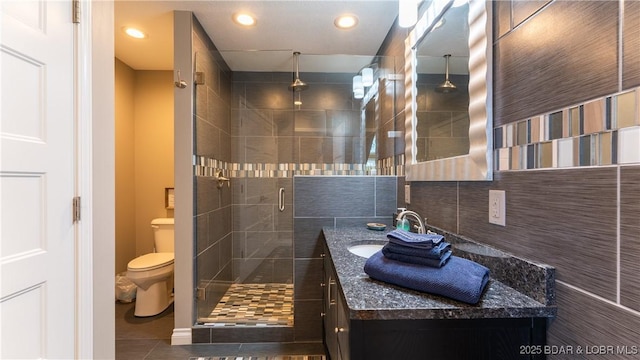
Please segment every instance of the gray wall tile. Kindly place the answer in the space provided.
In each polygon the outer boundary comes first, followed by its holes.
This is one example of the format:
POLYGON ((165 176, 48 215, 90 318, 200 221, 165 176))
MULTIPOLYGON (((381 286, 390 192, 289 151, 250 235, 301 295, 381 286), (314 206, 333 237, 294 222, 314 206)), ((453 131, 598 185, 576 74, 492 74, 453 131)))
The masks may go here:
POLYGON ((495 125, 499 125, 541 113, 617 91, 617 72, 618 2, 606 1, 555 1, 505 36, 494 47, 494 73, 495 125), (536 29, 547 29, 542 32, 536 29), (584 45, 588 38, 588 46, 584 45))
POLYGON ((323 281, 323 259, 295 259, 295 273, 294 278, 295 300, 322 300, 322 288, 320 285, 323 281))
POLYGON ((375 196, 376 200, 375 207, 375 215, 381 217, 390 217, 396 209, 396 201, 397 177, 375 177, 375 196))
POLYGON ((460 234, 518 255, 556 267, 557 279, 566 282, 614 302, 616 298, 616 192, 616 168, 591 168, 583 169, 548 171, 506 172, 497 173, 493 183, 486 184, 460 183, 460 234), (488 223, 488 189, 506 190, 506 228, 488 223), (573 178, 577 181, 566 181, 573 178))
MULTIPOLYGON (((423 218, 427 217, 427 223, 434 226, 456 232, 458 231, 458 210, 457 206, 458 202, 458 184, 454 182, 431 182, 427 183, 415 182, 410 182, 411 203, 405 206, 419 213, 423 218)), ((398 195, 399 201, 404 200, 404 189, 402 189, 402 195, 398 195)), ((482 186, 481 183, 476 186, 482 186)))
POLYGON ((509 31, 511 30, 511 1, 494 1, 493 4, 493 19, 494 39, 498 39, 509 31))
POLYGON ((513 15, 513 27, 517 26, 531 16, 549 2, 551 0, 527 0, 523 1, 519 0, 520 1, 507 1, 511 3, 513 15))
POLYGON ((635 166, 631 167, 621 167, 620 172, 621 182, 620 195, 620 272, 621 304, 637 311, 640 311, 640 283, 638 274, 640 274, 640 235, 640 167, 635 166))
POLYGON ((322 339, 322 318, 320 314, 323 312, 322 305, 322 300, 296 300, 294 303, 294 317, 295 321, 294 326, 294 338, 296 342, 313 341, 317 341, 322 339))
POLYGON ((274 231, 273 214, 273 205, 257 205, 233 205, 233 227, 234 231, 274 231))
POLYGON ((343 218, 335 218, 335 228, 354 227, 366 227, 366 223, 380 223, 384 224, 388 226, 392 226, 393 222, 392 221, 393 217, 391 212, 389 215, 382 217, 367 217, 349 218, 351 217, 343 218))
POLYGON ((319 217, 374 216, 374 177, 295 177, 295 212, 294 217, 319 217))
POLYGON ((294 341, 294 331, 292 327, 226 327, 222 328, 210 328, 212 342, 219 343, 241 343, 243 347, 244 344, 278 342, 285 343, 294 341))
POLYGON ((324 227, 334 227, 334 218, 329 217, 327 218, 296 218, 294 228, 294 254, 295 258, 319 258, 322 251, 322 244, 321 229, 324 227))
POLYGON ((624 0, 623 41, 623 89, 627 89, 636 86, 640 86, 640 2, 632 0, 624 0))
MULTIPOLYGON (((596 298, 575 290, 560 283, 557 288, 558 317, 552 321, 548 331, 548 341, 550 345, 563 346, 582 346, 583 350, 586 345, 595 346, 606 345, 617 346, 638 346, 638 338, 640 338, 640 329, 637 325, 640 320, 638 315, 610 303, 600 301, 596 298)), ((629 359, 638 355, 618 355, 604 352, 599 355, 594 355, 592 350, 592 355, 576 355, 572 356, 562 355, 547 357, 552 360, 592 358, 597 357, 604 359, 629 359)))

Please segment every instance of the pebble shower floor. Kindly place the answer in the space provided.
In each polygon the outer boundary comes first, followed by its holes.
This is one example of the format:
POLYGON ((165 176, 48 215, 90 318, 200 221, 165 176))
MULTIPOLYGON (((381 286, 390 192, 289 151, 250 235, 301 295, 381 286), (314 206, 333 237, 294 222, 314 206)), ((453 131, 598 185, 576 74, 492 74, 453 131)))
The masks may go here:
MULTIPOLYGON (((267 283, 269 284, 232 284, 213 310, 208 318, 200 319, 206 326, 235 326, 239 325, 252 326, 293 326, 293 284, 267 283)), ((278 357, 270 357, 270 359, 286 359, 278 357)), ((237 359, 231 357, 219 359, 237 359)), ((288 359, 298 359, 296 356, 288 359)), ((267 359, 262 357, 256 359, 267 359)), ((209 358, 213 360, 219 358, 209 358)))

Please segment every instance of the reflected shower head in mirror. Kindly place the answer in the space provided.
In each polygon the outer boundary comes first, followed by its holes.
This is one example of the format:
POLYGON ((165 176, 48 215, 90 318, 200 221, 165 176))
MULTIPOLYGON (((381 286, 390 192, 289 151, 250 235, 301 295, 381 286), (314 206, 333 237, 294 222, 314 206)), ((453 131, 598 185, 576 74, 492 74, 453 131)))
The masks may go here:
POLYGON ((456 85, 452 83, 449 79, 449 60, 451 56, 451 54, 445 54, 444 57, 446 62, 445 75, 445 80, 442 84, 438 85, 435 89, 436 92, 443 93, 451 93, 457 91, 457 89, 456 85))
POLYGON ((295 73, 295 79, 292 84, 289 85, 289 90, 296 92, 305 90, 308 88, 308 84, 299 79, 299 58, 300 52, 294 52, 293 55, 294 59, 295 73))

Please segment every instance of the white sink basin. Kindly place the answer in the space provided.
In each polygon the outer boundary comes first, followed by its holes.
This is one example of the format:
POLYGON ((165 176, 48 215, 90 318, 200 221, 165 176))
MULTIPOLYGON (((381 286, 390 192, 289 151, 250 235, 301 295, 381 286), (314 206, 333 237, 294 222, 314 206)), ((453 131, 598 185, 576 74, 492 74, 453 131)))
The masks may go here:
POLYGON ((356 245, 353 245, 348 248, 349 251, 354 254, 365 258, 369 258, 371 256, 375 253, 381 250, 383 246, 382 244, 360 244, 356 245))

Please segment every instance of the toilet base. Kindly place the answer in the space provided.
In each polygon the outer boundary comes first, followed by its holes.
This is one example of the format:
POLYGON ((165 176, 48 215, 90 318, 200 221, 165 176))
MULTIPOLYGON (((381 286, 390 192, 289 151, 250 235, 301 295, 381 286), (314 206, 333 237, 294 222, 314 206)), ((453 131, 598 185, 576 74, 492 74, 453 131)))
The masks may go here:
POLYGON ((138 287, 136 295, 136 301, 134 315, 137 317, 147 317, 159 314, 168 308, 174 301, 171 291, 173 289, 168 289, 167 281, 159 281, 151 285, 145 290, 140 287, 138 287))

